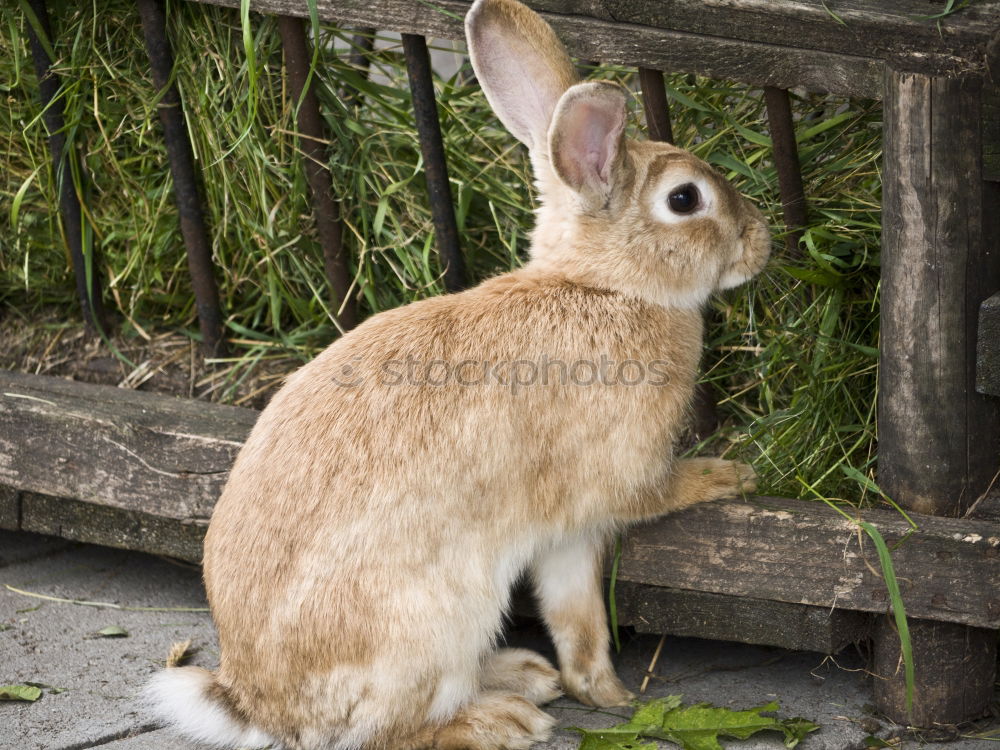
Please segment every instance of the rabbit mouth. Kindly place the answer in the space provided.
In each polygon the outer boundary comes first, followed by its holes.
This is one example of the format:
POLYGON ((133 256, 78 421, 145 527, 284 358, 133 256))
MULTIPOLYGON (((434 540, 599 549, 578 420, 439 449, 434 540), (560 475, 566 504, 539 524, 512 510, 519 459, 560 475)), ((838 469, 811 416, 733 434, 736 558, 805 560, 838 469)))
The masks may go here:
POLYGON ((755 217, 743 226, 737 246, 738 251, 737 258, 722 274, 719 281, 719 289, 729 289, 744 283, 762 271, 770 255, 770 232, 762 219, 755 217))

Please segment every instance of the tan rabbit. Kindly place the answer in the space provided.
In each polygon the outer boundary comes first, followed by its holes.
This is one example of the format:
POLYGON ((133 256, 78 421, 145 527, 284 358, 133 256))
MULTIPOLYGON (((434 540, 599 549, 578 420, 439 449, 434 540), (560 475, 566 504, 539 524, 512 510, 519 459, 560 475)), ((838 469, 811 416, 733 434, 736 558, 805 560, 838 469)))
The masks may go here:
POLYGON ((577 83, 569 57, 545 21, 515 0, 476 0, 465 21, 473 66, 492 106, 510 131, 529 147, 542 199, 528 264, 464 292, 430 299, 376 315, 291 376, 261 416, 236 462, 213 517, 205 543, 205 579, 222 651, 219 671, 175 667, 155 675, 146 693, 161 719, 193 739, 224 746, 352 750, 411 748, 519 750, 547 737, 554 721, 537 707, 565 692, 588 705, 621 705, 632 697, 613 672, 602 592, 602 555, 611 532, 633 522, 753 488, 753 472, 743 464, 712 458, 676 459, 672 449, 685 424, 702 347, 702 305, 714 290, 740 284, 762 269, 771 243, 761 215, 707 165, 675 146, 625 139, 626 91, 608 82, 577 83), (558 655, 559 672, 537 653, 495 647, 512 584, 528 571, 558 655))

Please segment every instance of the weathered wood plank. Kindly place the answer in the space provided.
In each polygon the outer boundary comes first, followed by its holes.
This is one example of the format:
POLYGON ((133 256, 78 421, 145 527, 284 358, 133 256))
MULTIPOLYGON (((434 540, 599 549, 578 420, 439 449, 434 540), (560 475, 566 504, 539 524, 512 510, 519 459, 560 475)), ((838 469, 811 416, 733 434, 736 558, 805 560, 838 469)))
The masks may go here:
POLYGON ((159 395, 0 371, 0 482, 19 489, 132 510, 140 509, 159 517, 181 519, 207 519, 226 479, 232 462, 257 417, 256 411, 159 395))
POLYGON ((751 598, 671 589, 619 580, 616 587, 616 601, 619 624, 633 626, 638 632, 656 633, 749 643, 832 654, 868 636, 872 621, 871 614, 751 598))
POLYGON ((10 487, 0 485, 0 529, 15 530, 20 530, 20 521, 21 493, 10 487))
MULTIPOLYGON (((888 611, 888 600, 875 549, 857 525, 823 503, 764 497, 748 502, 720 502, 698 506, 634 529, 626 536, 619 568, 619 579, 637 583, 832 608, 882 613, 888 611)), ((860 515, 880 530, 893 552, 895 568, 908 616, 994 628, 1000 627, 1000 526, 988 522, 912 515, 920 530, 911 533, 910 525, 895 511, 869 510, 860 515)))
MULTIPOLYGON (((768 44, 774 42, 807 49, 876 58, 902 69, 941 73, 969 72, 982 69, 984 51, 1000 17, 1000 2, 975 2, 968 10, 938 22, 928 18, 934 11, 925 0, 799 0, 793 3, 768 0, 741 0, 737 2, 707 2, 703 0, 601 0, 604 20, 633 23, 659 28, 768 44)), ((537 5, 555 12, 572 13, 576 0, 538 0, 537 5)), ((574 12, 593 13, 588 4, 587 10, 574 12)))
POLYGON ((195 563, 201 563, 203 540, 208 525, 205 521, 186 521, 158 516, 136 510, 128 510, 71 499, 54 497, 27 492, 18 493, 6 487, 0 489, 0 528, 37 533, 77 541, 168 556, 195 563), (4 506, 12 501, 17 503, 17 518, 4 511, 4 506))
MULTIPOLYGON (((253 411, 57 379, 0 372, 0 482, 22 491, 21 506, 0 503, 0 519, 20 518, 24 528, 119 544, 149 551, 141 525, 114 542, 114 523, 91 517, 64 500, 43 501, 28 493, 38 493, 139 514, 148 526, 155 517, 170 525, 196 524, 208 517, 234 456, 257 416, 253 411), (58 517, 64 511, 71 520, 60 531, 58 517)), ((620 581, 701 592, 867 612, 884 612, 889 606, 874 551, 853 523, 820 502, 759 498, 754 503, 726 502, 699 506, 629 533, 620 566, 620 581)), ((986 521, 913 516, 920 528, 893 552, 909 615, 986 627, 1000 627, 1000 525, 986 521)), ((905 538, 910 528, 895 511, 866 511, 863 516, 881 530, 891 545, 905 538)), ((201 555, 184 553, 187 560, 201 555)))
MULTIPOLYGON (((878 76, 882 65, 932 74, 979 73, 985 68, 985 51, 1000 16, 1000 0, 983 0, 939 22, 926 16, 931 13, 924 0, 843 0, 832 5, 819 0, 785 3, 758 0, 718 3, 695 0, 674 0, 668 4, 654 0, 531 0, 528 5, 543 13, 574 53, 583 58, 665 70, 697 73, 783 88, 798 86, 864 96, 879 96, 878 76)), ((470 4, 467 0, 437 0, 432 4, 412 0, 319 0, 319 17, 345 24, 366 24, 384 29, 456 39, 462 38, 461 19, 470 4)), ((295 0, 254 0, 250 6, 258 12, 305 15, 307 6, 295 0)), ((239 0, 200 0, 236 7, 239 0)))
MULTIPOLYGON (((583 59, 676 72, 686 72, 783 88, 803 87, 820 91, 877 98, 881 93, 882 61, 866 54, 856 55, 787 46, 788 40, 757 42, 657 28, 632 22, 624 23, 605 20, 592 15, 547 13, 545 2, 528 2, 552 25, 571 53, 583 59)), ((318 0, 317 7, 320 18, 346 26, 372 26, 381 29, 441 38, 463 39, 462 20, 472 0, 436 0, 433 4, 410 0, 318 0)), ((251 7, 258 12, 282 15, 305 15, 308 8, 297 0, 254 0, 251 7)), ((198 0, 238 8, 240 0, 198 0)), ((589 11, 600 14, 599 10, 587 6, 589 11)))

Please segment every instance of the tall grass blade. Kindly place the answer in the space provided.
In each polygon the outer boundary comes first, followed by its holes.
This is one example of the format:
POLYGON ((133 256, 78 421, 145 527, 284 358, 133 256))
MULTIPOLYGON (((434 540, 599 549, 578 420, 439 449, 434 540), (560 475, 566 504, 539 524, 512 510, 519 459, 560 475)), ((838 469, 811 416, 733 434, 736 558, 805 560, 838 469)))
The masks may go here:
POLYGON ((901 653, 903 658, 905 675, 906 709, 908 714, 912 714, 915 680, 912 647, 905 611, 889 550, 880 532, 871 523, 860 521, 859 525, 872 540, 876 547, 879 557, 880 564, 892 606, 894 619, 899 634, 901 653))

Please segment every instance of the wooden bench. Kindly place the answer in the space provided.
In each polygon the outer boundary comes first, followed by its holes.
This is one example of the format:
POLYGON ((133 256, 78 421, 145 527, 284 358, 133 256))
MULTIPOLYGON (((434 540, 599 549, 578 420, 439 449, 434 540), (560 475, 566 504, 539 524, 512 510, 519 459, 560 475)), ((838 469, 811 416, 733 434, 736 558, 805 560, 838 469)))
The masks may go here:
MULTIPOLYGON (((617 581, 621 620, 637 628, 831 651, 868 633, 874 638, 877 706, 892 718, 921 725, 956 722, 981 714, 992 697, 1000 616, 1000 525, 986 493, 1000 466, 1000 401, 976 391, 976 337, 980 304, 1000 288, 1000 96, 1000 0, 983 0, 939 21, 928 19, 925 0, 830 0, 709 2, 705 0, 530 0, 580 58, 638 66, 650 101, 655 101, 656 71, 689 72, 763 86, 772 112, 780 109, 784 89, 794 87, 883 100, 885 114, 879 406, 879 485, 917 522, 915 531, 893 510, 860 513, 889 540, 910 621, 918 684, 914 713, 907 715, 886 590, 873 548, 850 519, 822 503, 773 498, 695 508, 629 534, 617 581)), ((0 380, 0 481, 12 489, 0 498, 0 525, 199 560, 201 535, 229 465, 256 415, 251 411, 5 373, 0 380)), ((319 17, 342 24, 403 32, 431 189, 440 191, 435 206, 436 238, 451 272, 461 268, 450 224, 445 164, 432 153, 436 120, 422 36, 462 38, 463 0, 320 0, 319 17)), ((170 60, 155 0, 139 0, 158 87, 167 84, 170 60)), ((287 55, 303 48, 301 0, 252 0, 253 11, 281 15, 287 55)), ((997 348, 986 334, 980 387, 996 395, 997 348)), ((211 295, 203 276, 195 286, 206 340, 213 343, 211 295)), ((790 227, 801 198, 782 178, 783 202, 790 227)), ((997 330, 995 301, 983 307, 983 332, 997 330)), ((328 257, 332 289, 338 289, 336 246, 328 257)), ((186 238, 197 235, 182 210, 186 238)), ((310 176, 321 194, 323 174, 310 176)), ((238 8, 239 0, 212 0, 238 8)), ((453 274, 449 290, 463 282, 453 274)))

